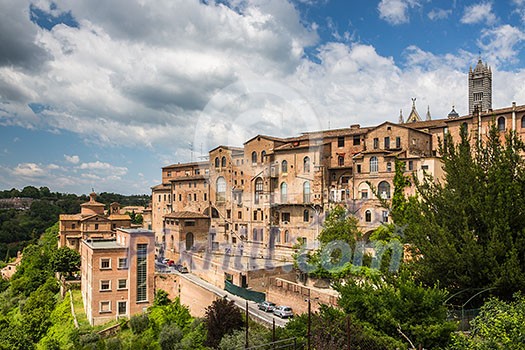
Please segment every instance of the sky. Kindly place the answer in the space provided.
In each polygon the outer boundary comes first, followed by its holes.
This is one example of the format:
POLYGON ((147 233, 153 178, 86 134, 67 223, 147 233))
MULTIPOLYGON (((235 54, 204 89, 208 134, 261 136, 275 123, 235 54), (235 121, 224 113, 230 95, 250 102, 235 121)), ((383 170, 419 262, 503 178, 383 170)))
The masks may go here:
POLYGON ((226 0, 218 1, 168 0, 58 1, 0 0, 0 189, 47 186, 53 191, 82 194, 94 191, 128 194, 144 194, 161 181, 161 167, 174 163, 206 160, 207 151, 221 144, 239 146, 254 135, 295 136, 306 131, 347 127, 353 124, 364 126, 376 125, 386 120, 397 122, 400 110, 408 117, 414 97, 420 115, 424 116, 429 108, 433 118, 444 118, 454 105, 460 116, 468 113, 467 71, 481 58, 493 71, 493 108, 525 104, 525 0, 489 1, 373 0, 226 0))

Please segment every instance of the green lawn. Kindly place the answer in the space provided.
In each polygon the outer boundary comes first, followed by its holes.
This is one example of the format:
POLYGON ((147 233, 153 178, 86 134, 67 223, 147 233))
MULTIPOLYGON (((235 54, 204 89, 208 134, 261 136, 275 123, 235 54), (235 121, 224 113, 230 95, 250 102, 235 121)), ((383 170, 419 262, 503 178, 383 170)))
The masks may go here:
POLYGON ((118 322, 117 320, 113 320, 104 324, 93 327, 89 324, 87 317, 85 313, 83 304, 82 295, 80 290, 71 290, 73 298, 73 303, 80 330, 83 331, 92 331, 96 332, 104 329, 113 325, 117 324, 118 322))

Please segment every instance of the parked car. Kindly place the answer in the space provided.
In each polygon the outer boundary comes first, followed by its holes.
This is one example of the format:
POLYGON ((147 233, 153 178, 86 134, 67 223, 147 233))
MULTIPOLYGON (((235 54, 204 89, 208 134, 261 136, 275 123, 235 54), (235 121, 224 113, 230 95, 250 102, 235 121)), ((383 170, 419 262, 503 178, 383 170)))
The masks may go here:
POLYGON ((177 271, 181 273, 187 273, 189 272, 186 266, 179 265, 177 268, 177 271))
POLYGON ((175 264, 174 260, 169 260, 167 263, 167 265, 171 267, 172 266, 175 264))
POLYGON ((273 311, 274 315, 278 316, 282 318, 289 318, 293 317, 293 311, 291 307, 287 306, 277 306, 279 307, 275 307, 273 311))
POLYGON ((276 305, 277 304, 268 301, 264 301, 260 303, 259 302, 258 307, 259 309, 264 311, 267 312, 271 312, 275 309, 276 305))
POLYGON ((166 258, 163 258, 162 261, 163 264, 167 264, 168 263, 170 259, 166 258))

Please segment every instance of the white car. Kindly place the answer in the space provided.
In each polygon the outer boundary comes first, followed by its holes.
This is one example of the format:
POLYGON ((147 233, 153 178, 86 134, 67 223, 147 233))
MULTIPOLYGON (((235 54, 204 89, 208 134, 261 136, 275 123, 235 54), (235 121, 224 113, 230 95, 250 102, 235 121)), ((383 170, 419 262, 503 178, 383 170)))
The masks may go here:
POLYGON ((293 311, 291 307, 287 306, 279 306, 275 308, 274 307, 273 314, 282 318, 289 318, 293 317, 293 311))

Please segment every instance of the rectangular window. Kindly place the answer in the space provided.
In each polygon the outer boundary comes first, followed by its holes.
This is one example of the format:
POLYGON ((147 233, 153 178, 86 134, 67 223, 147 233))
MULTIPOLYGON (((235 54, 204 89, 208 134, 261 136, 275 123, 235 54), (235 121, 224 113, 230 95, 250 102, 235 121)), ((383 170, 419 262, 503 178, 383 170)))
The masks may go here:
POLYGON ((119 258, 118 261, 118 268, 120 269, 124 269, 128 268, 128 262, 127 258, 119 258))
POLYGON ((390 137, 384 137, 384 148, 386 149, 390 149, 390 137))
POLYGON ((182 194, 179 194, 179 201, 182 201, 182 194))
POLYGON ((76 224, 74 222, 72 225, 72 229, 75 229, 76 228, 76 224))
POLYGON ((127 279, 119 279, 118 282, 118 290, 122 290, 127 289, 127 279))
POLYGON ((257 219, 257 212, 255 209, 253 212, 253 220, 256 221, 257 219))
POLYGON ((338 137, 338 147, 344 147, 345 141, 344 135, 343 137, 338 137))
POLYGON ((378 138, 374 138, 373 141, 373 147, 374 149, 378 149, 379 147, 379 140, 378 138))
POLYGON ((100 291, 111 291, 111 281, 109 280, 101 280, 100 283, 100 291))
POLYGON ((481 101, 483 98, 483 92, 478 92, 480 93, 474 93, 474 101, 481 101))
POLYGON ((361 173, 361 164, 357 164, 357 165, 356 169, 357 173, 361 173))
POLYGON ((195 226, 196 224, 196 222, 192 220, 187 220, 185 221, 184 222, 184 226, 195 226))
POLYGON ((200 169, 196 168, 198 169, 195 169, 195 175, 200 175, 200 169))
POLYGON ((188 196, 188 201, 191 201, 191 194, 188 194, 187 198, 188 196))
POLYGON ((353 145, 355 146, 360 145, 360 135, 354 135, 353 138, 353 145))
POLYGON ((396 147, 397 149, 401 148, 401 139, 400 137, 396 137, 396 147))
POLYGON ((95 230, 98 230, 99 228, 99 224, 95 224, 94 227, 95 230))
POLYGON ((100 263, 100 269, 111 269, 111 259, 109 258, 101 258, 100 263))
POLYGON ((413 162, 411 159, 408 163, 408 170, 411 171, 413 170, 413 162))
POLYGON ((230 219, 231 217, 231 211, 229 208, 227 211, 227 218, 230 219))
POLYGON ((111 302, 109 301, 101 301, 100 304, 100 308, 99 313, 110 313, 111 311, 111 302))
POLYGON ((368 199, 368 191, 366 190, 362 190, 361 193, 361 199, 368 199))
POLYGON ((387 162, 386 167, 387 172, 391 172, 392 170, 391 162, 387 162))
POLYGON ((281 214, 281 218, 283 222, 285 222, 289 223, 290 221, 290 213, 284 212, 281 214))
POLYGON ((193 196, 194 201, 197 201, 197 195, 195 192, 193 196))
POLYGON ((388 221, 388 211, 382 211, 382 221, 383 223, 387 223, 388 221))
POLYGON ((429 167, 428 165, 422 165, 421 168, 422 170, 427 171, 428 171, 429 167))
POLYGON ((242 211, 238 211, 238 219, 242 219, 242 211))
POLYGON ((147 301, 147 250, 148 244, 137 244, 137 268, 136 301, 138 302, 147 301))

